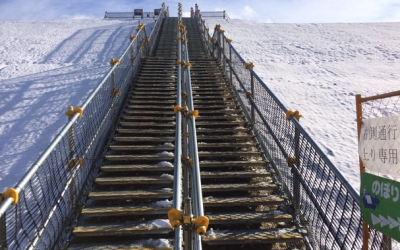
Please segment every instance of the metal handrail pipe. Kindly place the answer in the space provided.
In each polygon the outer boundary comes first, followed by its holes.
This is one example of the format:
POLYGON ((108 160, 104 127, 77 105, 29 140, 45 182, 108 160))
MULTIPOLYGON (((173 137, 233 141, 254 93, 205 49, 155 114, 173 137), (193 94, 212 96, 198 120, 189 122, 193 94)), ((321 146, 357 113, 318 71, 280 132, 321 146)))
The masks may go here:
MULTIPOLYGON (((174 173, 173 196, 173 208, 180 210, 182 210, 182 166, 181 161, 182 149, 181 144, 182 146, 182 119, 181 112, 177 112, 176 115, 175 138, 175 146, 174 169, 174 173)), ((179 63, 178 68, 176 105, 182 106, 181 83, 181 66, 179 63)), ((181 250, 182 240, 182 230, 179 226, 175 231, 175 239, 174 250, 181 250)), ((178 60, 182 59, 181 58, 181 42, 179 39, 178 44, 178 60)), ((178 37, 182 34, 178 29, 178 37)))

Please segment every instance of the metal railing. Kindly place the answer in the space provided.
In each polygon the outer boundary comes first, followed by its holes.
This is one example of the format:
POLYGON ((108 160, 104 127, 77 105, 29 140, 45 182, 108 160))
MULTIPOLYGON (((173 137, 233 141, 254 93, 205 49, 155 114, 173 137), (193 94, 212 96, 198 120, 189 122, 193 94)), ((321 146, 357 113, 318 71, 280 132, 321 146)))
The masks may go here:
POLYGON ((182 227, 175 227, 175 239, 174 250, 181 250, 182 242, 180 233, 183 229, 184 250, 202 250, 200 235, 205 233, 205 230, 197 230, 196 219, 204 215, 203 202, 201 186, 200 170, 195 121, 199 111, 194 110, 190 71, 190 67, 186 33, 186 28, 182 22, 182 6, 179 2, 178 15, 178 32, 177 34, 178 46, 177 50, 178 54, 177 63, 178 69, 177 92, 177 102, 174 108, 176 115, 176 141, 182 139, 182 145, 176 143, 176 147, 183 147, 180 151, 176 148, 175 161, 174 186, 174 196, 173 209, 181 211, 181 218, 178 219, 182 227), (178 135, 182 132, 183 138, 178 135), (182 204, 181 194, 184 200, 182 204), (181 192, 181 186, 183 186, 183 190, 181 192), (180 183, 182 178, 183 184, 180 183), (182 129, 180 124, 182 121, 182 129), (183 210, 179 209, 183 206, 183 210), (181 164, 183 169, 181 170, 181 164))
POLYGON ((19 201, 16 203, 16 197, 5 197, 0 204, 0 249, 63 249, 67 244, 76 214, 82 206, 84 197, 96 175, 106 149, 105 146, 116 124, 116 118, 130 90, 132 80, 138 72, 143 58, 152 51, 155 43, 153 39, 157 38, 163 18, 167 15, 165 5, 163 4, 160 17, 155 23, 151 38, 147 37, 144 25, 139 26, 136 35, 130 37, 132 41, 123 53, 120 58, 111 60, 112 66, 110 70, 80 108, 72 108, 68 111, 69 121, 51 143, 18 184, 13 188, 19 195, 19 201))
POLYGON ((106 11, 104 15, 104 19, 135 19, 152 18, 154 19, 160 17, 161 9, 155 9, 153 12, 149 11, 146 12, 142 11, 138 13, 136 12, 110 12, 106 11))
POLYGON ((208 18, 220 18, 228 20, 231 18, 227 15, 225 10, 221 11, 211 11, 201 12, 201 14, 197 4, 195 5, 195 9, 194 11, 192 6, 191 11, 191 18, 194 18, 197 12, 199 17, 208 18))
MULTIPOLYGON (((211 36, 203 18, 197 8, 195 15, 207 52, 218 60, 230 83, 240 105, 253 129, 256 136, 273 167, 280 183, 288 197, 295 214, 295 222, 304 234, 304 241, 308 249, 362 249, 362 223, 359 202, 359 197, 357 193, 303 128, 297 118, 301 117, 300 112, 287 110, 279 100, 253 70, 253 63, 245 61, 231 44, 232 40, 226 37, 221 27, 217 25, 214 30, 213 36, 211 36)), ((369 232, 372 238, 377 239, 370 245, 371 249, 380 249, 382 242, 377 232, 371 228, 369 232)))

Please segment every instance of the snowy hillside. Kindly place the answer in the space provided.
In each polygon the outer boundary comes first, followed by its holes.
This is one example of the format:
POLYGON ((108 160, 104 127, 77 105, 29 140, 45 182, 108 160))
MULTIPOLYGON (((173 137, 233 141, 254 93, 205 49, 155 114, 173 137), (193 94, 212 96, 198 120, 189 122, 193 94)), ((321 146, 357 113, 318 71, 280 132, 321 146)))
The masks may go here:
MULTIPOLYGON (((358 93, 365 95, 373 95, 400 89, 400 23, 356 24, 259 24, 243 20, 208 20, 211 29, 220 22, 228 37, 233 39, 233 44, 246 60, 255 62, 255 70, 281 100, 287 108, 300 110, 304 117, 301 122, 314 139, 356 188, 358 181, 358 167, 354 95, 358 93)), ((129 35, 135 32, 137 21, 116 21, 87 19, 39 22, 0 22, 0 173, 0 191, 15 185, 67 120, 64 114, 68 105, 79 106, 108 70, 110 58, 119 56, 129 43, 129 35)))
MULTIPOLYGON (((79 106, 110 69, 109 62, 111 58, 119 57, 130 43, 129 35, 136 33, 138 21, 115 21, 96 19, 70 20, 38 22, 0 22, 0 171, 0 193, 6 188, 14 186, 45 149, 63 125, 67 122, 67 118, 64 114, 68 105, 79 106)), ((150 18, 146 28, 148 32, 154 23, 150 18)))
POLYGON ((359 190, 359 174, 355 98, 356 93, 365 97, 400 90, 400 23, 324 24, 261 24, 243 20, 207 20, 211 32, 216 24, 220 24, 227 37, 233 39, 232 45, 239 51, 245 60, 255 63, 254 70, 283 103, 286 108, 300 111, 304 117, 299 121, 306 130, 355 188, 359 190))

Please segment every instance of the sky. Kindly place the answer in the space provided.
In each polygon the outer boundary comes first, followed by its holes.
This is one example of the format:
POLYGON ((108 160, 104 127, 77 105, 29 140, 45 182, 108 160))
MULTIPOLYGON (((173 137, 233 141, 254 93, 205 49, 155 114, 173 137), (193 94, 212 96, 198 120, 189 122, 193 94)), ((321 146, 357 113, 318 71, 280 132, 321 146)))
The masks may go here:
MULTIPOLYGON (((352 23, 375 22, 400 22, 400 0, 262 0, 244 1, 233 0, 229 1, 215 0, 202 0, 200 1, 182 1, 184 15, 189 15, 190 9, 197 3, 202 11, 216 11, 225 10, 230 18, 251 20, 260 23, 352 23)), ((71 0, 67 1, 55 0, 37 0, 33 1, 25 0, 0 0, 0 21, 34 21, 68 19, 102 18, 105 11, 131 11, 136 8, 146 11, 151 11, 156 8, 160 8, 162 2, 137 0, 136 1, 120 0, 71 0)), ((178 1, 165 2, 170 8, 170 16, 176 16, 178 1)))

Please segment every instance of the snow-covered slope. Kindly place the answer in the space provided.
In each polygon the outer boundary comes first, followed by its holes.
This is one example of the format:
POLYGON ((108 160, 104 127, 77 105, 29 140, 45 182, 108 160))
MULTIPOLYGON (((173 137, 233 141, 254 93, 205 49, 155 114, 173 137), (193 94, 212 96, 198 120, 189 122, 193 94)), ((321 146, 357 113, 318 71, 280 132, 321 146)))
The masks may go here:
POLYGON ((286 108, 300 111, 304 117, 299 121, 311 136, 356 189, 359 188, 359 173, 355 102, 355 95, 360 94, 365 97, 400 90, 400 23, 322 24, 261 24, 243 20, 225 20, 207 20, 211 33, 216 24, 220 24, 227 37, 233 39, 232 45, 236 48, 246 61, 252 61, 255 65, 254 70, 283 103, 286 108))
MULTIPOLYGON (((135 34, 138 21, 115 21, 95 19, 71 20, 36 22, 0 22, 0 174, 0 192, 7 188, 15 185, 47 146, 63 125, 67 122, 67 118, 64 114, 68 105, 78 106, 82 104, 88 94, 100 81, 110 68, 109 62, 111 58, 119 57, 130 43, 129 35, 135 34)), ((147 31, 149 31, 153 20, 147 20, 147 31)))
MULTIPOLYGON (((300 110, 304 117, 301 122, 314 139, 354 186, 358 185, 358 167, 354 95, 358 93, 365 95, 373 95, 400 89, 400 23, 336 24, 260 24, 243 20, 208 20, 211 28, 220 22, 228 37, 233 39, 233 44, 246 60, 256 63, 255 70, 282 101, 287 108, 300 110)), ((110 68, 108 61, 113 57, 118 57, 129 43, 129 35, 135 32, 137 21, 117 21, 89 19, 40 22, 0 22, 0 173, 0 191, 15 185, 67 120, 64 114, 68 105, 79 106, 110 68)))

